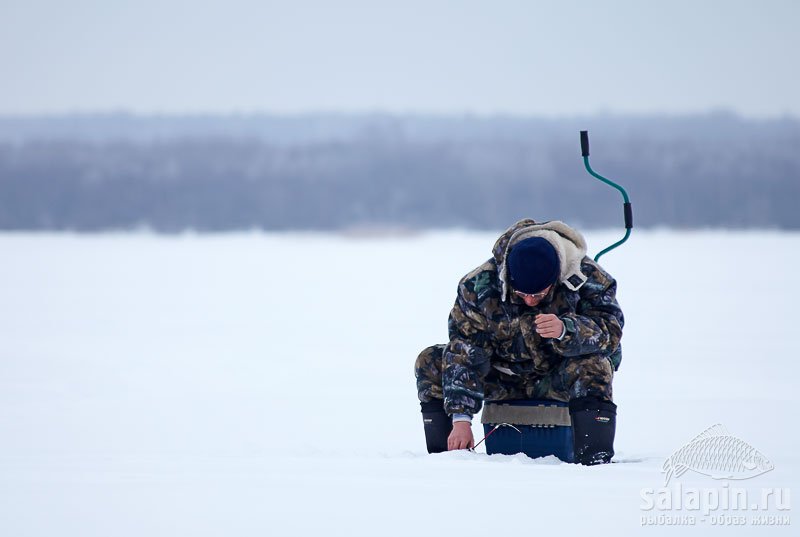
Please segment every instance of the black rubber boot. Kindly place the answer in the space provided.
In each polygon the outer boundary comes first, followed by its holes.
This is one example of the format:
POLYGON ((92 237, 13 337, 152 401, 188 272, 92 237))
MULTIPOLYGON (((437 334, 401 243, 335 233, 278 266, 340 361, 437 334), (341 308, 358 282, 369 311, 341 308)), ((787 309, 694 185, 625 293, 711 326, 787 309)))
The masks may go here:
POLYGON ((569 406, 574 436, 574 450, 575 462, 585 465, 592 465, 609 463, 614 454, 613 444, 615 435, 616 417, 616 407, 614 403, 590 396, 575 399, 569 402, 569 406))
POLYGON ((438 453, 447 451, 447 441, 452 429, 452 417, 446 414, 444 410, 442 399, 432 399, 431 401, 420 403, 422 413, 428 453, 438 453))

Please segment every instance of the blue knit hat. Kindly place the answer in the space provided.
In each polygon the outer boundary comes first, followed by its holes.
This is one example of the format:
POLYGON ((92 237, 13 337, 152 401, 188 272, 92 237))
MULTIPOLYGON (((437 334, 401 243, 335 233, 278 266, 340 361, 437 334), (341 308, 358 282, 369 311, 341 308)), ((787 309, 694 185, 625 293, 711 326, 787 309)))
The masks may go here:
POLYGON ((512 288, 523 293, 533 294, 541 291, 556 281, 560 273, 560 266, 558 254, 549 241, 540 237, 532 237, 521 241, 513 246, 507 258, 507 265, 510 282, 512 288))

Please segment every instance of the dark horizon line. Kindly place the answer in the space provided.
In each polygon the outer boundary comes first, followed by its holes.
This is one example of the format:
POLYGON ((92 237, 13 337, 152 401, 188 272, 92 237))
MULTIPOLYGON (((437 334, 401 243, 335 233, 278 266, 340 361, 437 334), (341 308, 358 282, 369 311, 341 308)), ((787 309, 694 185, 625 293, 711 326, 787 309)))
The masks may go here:
MULTIPOLYGON (((190 226, 178 228, 163 228, 145 224, 130 226, 112 226, 91 228, 71 227, 0 227, 0 234, 10 235, 17 234, 57 234, 72 235, 135 234, 146 234, 158 236, 202 235, 248 234, 307 234, 342 235, 355 237, 386 236, 410 236, 431 233, 493 233, 504 231, 504 227, 450 226, 372 225, 358 225, 339 227, 300 227, 290 226, 275 228, 256 226, 208 228, 190 226)), ((648 233, 670 232, 679 233, 722 233, 726 232, 741 233, 763 233, 800 234, 800 228, 776 225, 696 225, 676 225, 655 224, 637 226, 637 230, 648 233)), ((578 223, 573 225, 582 232, 595 233, 624 233, 624 227, 606 226, 578 223)))

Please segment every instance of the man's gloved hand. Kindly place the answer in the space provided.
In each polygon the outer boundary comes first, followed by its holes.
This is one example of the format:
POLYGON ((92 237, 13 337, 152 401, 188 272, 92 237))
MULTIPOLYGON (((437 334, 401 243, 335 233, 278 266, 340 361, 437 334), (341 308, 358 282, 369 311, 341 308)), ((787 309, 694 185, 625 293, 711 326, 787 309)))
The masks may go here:
POLYGON ((563 322, 555 314, 540 314, 535 317, 536 332, 542 337, 547 338, 561 338, 564 332, 565 327, 563 322))
POLYGON ((448 438, 448 450, 470 449, 474 447, 474 439, 471 427, 471 423, 467 421, 458 421, 453 423, 453 428, 448 438))

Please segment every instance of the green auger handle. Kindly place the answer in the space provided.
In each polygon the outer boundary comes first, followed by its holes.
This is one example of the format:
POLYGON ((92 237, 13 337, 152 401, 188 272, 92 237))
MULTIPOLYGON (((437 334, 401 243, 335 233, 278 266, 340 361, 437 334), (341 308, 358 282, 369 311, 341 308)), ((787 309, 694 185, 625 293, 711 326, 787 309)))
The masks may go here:
POLYGON ((627 193, 623 187, 596 173, 592 169, 589 163, 589 146, 588 131, 580 131, 580 139, 582 155, 587 172, 594 177, 618 190, 623 195, 623 204, 624 220, 626 231, 624 237, 620 240, 604 249, 593 258, 596 263, 601 256, 624 243, 630 236, 633 225, 633 217, 632 206, 627 193))

